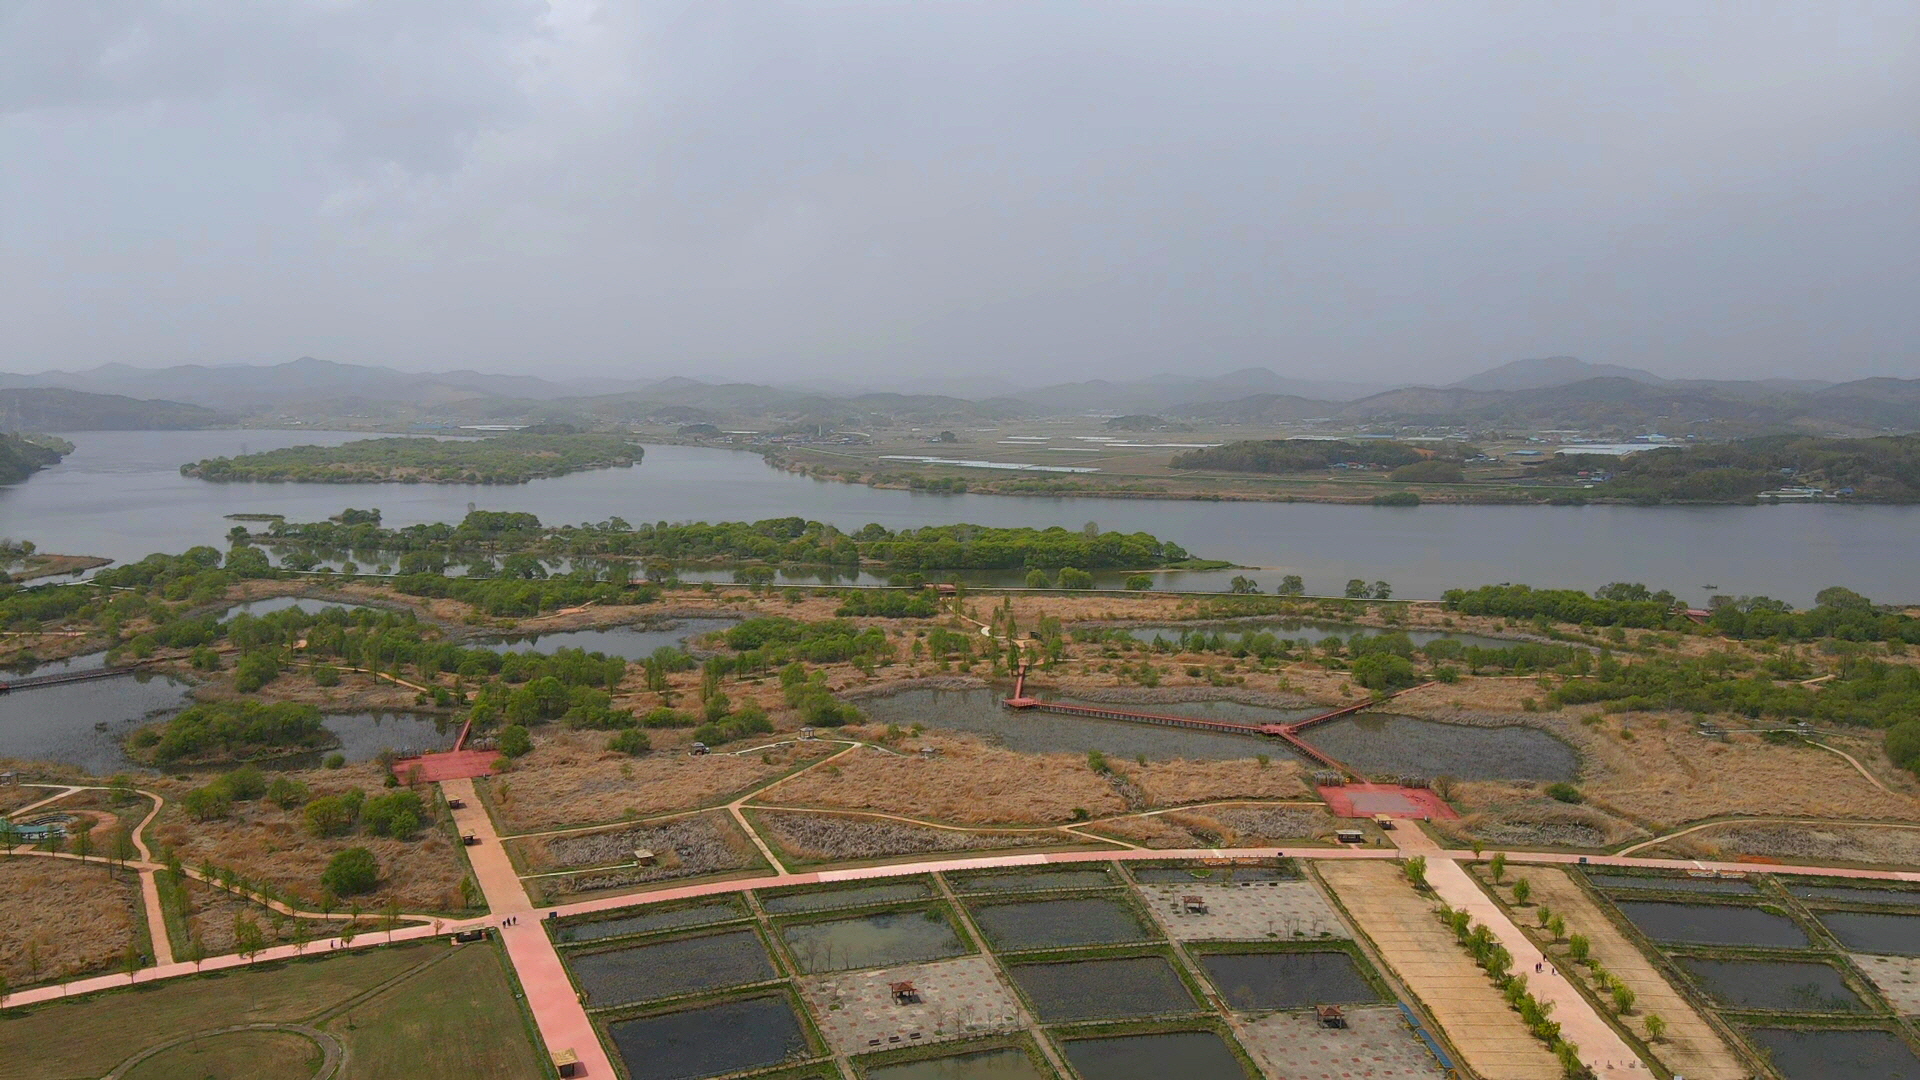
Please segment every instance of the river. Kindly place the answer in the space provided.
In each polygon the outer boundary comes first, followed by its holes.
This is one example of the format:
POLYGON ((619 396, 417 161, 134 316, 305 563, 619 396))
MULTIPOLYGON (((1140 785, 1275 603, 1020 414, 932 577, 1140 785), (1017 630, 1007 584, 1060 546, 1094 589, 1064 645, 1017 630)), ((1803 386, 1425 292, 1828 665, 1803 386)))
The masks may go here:
MULTIPOLYGON (((796 514, 853 529, 873 521, 892 528, 951 523, 1076 528, 1092 520, 1103 528, 1155 533, 1201 555, 1259 568, 1250 574, 1270 591, 1283 574, 1299 573, 1310 591, 1338 593, 1349 578, 1389 581, 1398 597, 1433 598, 1448 587, 1507 581, 1590 589, 1611 581, 1640 581, 1700 603, 1709 583, 1730 594, 1765 594, 1805 606, 1826 585, 1843 585, 1882 601, 1920 602, 1920 561, 1912 558, 1920 507, 1813 505, 1735 507, 1365 506, 926 494, 815 480, 768 468, 756 455, 706 447, 650 446, 641 465, 502 486, 439 485, 216 484, 179 476, 179 465, 206 457, 365 437, 360 433, 247 429, 218 431, 66 433, 77 449, 60 464, 0 491, 0 536, 32 540, 45 551, 132 559, 200 544, 224 545, 228 513, 281 513, 293 520, 320 520, 348 506, 380 508, 388 525, 459 520, 470 508, 532 511, 549 525, 619 517, 632 521, 748 520, 796 514)), ((1169 575, 1167 587, 1218 590, 1229 574, 1169 575)))

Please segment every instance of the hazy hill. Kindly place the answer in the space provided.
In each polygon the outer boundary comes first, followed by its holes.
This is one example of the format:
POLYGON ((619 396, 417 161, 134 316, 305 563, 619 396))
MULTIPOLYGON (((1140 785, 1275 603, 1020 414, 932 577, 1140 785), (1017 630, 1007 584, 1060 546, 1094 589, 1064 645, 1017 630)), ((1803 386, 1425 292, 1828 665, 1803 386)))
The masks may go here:
POLYGON ((1581 382, 1597 378, 1621 378, 1654 385, 1662 384, 1668 381, 1645 370, 1608 364, 1593 364, 1568 355, 1513 361, 1451 384, 1452 388, 1488 391, 1510 391, 1540 389, 1581 382))
POLYGON ((1176 406, 1168 410, 1168 414, 1199 420, 1235 424, 1270 424, 1333 416, 1342 409, 1341 403, 1282 394, 1254 394, 1236 400, 1193 403, 1176 406))
POLYGON ((0 389, 0 429, 48 431, 121 430, 163 430, 201 428, 229 422, 231 418, 200 406, 165 400, 142 400, 120 395, 91 393, 61 388, 26 388, 22 389, 0 389))
POLYGON ((61 451, 30 441, 16 434, 0 434, 0 483, 12 483, 25 479, 35 472, 59 462, 64 455, 61 451))

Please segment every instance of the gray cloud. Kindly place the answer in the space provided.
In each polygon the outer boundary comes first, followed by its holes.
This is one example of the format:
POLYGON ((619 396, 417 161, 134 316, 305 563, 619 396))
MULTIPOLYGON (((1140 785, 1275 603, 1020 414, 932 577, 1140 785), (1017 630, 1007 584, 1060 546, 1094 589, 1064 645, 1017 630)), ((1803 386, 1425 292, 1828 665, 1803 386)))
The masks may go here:
POLYGON ((1065 378, 1266 365, 1286 373, 1442 380, 1518 356, 1565 353, 1687 376, 1920 372, 1920 199, 1920 11, 1901 3, 1692 10, 1663 5, 894 4, 409 2, 310 3, 17 5, 0 16, 0 309, 10 367, 324 357, 407 366, 774 377, 978 370, 1065 378))

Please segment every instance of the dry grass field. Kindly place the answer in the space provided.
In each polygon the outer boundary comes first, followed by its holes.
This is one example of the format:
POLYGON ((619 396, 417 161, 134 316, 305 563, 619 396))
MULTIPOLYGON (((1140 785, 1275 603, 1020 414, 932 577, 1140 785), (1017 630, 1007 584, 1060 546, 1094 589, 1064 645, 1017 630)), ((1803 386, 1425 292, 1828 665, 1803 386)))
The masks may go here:
POLYGON ((1075 842, 1071 836, 1053 831, 1015 832, 981 832, 941 829, 882 819, 775 811, 757 811, 753 817, 767 839, 783 852, 801 861, 839 862, 881 860, 900 856, 1041 846, 1070 846, 1075 842))
POLYGON ((1531 1036, 1519 1018, 1435 914, 1435 903, 1414 893, 1395 864, 1379 862, 1329 862, 1317 869, 1396 975, 1426 1007, 1473 1070, 1488 1080, 1545 1080, 1563 1072, 1543 1044, 1531 1036))
POLYGON ((1508 879, 1509 887, 1498 890, 1517 924, 1535 927, 1540 904, 1567 918, 1568 932, 1584 934, 1591 940, 1592 954, 1614 978, 1633 989, 1638 999, 1627 1022, 1644 1036, 1644 1017, 1656 1013, 1669 1025, 1663 1038, 1651 1046, 1660 1062, 1674 1073, 1699 1080, 1745 1080, 1751 1073, 1710 1025, 1662 975, 1565 870, 1548 867, 1529 867, 1508 879), (1510 882, 1522 876, 1529 880, 1533 893, 1530 908, 1513 909, 1510 882))
POLYGON ((118 970, 128 945, 135 940, 135 919, 139 917, 139 887, 133 875, 125 873, 110 877, 105 865, 33 856, 0 857, 0 956, 0 971, 15 988, 34 983, 118 970))
POLYGON ((863 748, 785 780, 756 796, 756 801, 778 804, 873 810, 956 824, 1014 824, 1066 822, 1081 808, 1093 816, 1126 812, 1126 802, 1105 778, 1091 770, 1084 755, 1059 754, 1033 755, 1004 750, 974 738, 926 735, 911 739, 911 746, 934 746, 940 753, 930 758, 863 748))
POLYGON ((1770 860, 1908 867, 1920 866, 1920 830, 1891 823, 1887 826, 1729 821, 1714 824, 1636 853, 1641 856, 1764 861, 1770 860))
POLYGON ((843 748, 825 741, 794 743, 759 754, 712 753, 700 757, 658 752, 637 758, 605 751, 606 733, 556 730, 541 730, 533 753, 515 763, 513 772, 480 781, 501 830, 507 834, 610 821, 724 802, 799 766, 843 748))

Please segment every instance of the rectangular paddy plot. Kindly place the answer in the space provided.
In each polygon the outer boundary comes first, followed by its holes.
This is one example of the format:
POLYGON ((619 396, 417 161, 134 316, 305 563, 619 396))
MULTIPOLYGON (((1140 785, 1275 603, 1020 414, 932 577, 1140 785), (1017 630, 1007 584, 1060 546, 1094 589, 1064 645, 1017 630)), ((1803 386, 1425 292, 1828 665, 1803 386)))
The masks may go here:
POLYGON ((693 1080, 774 1065, 809 1054, 801 1021, 785 997, 766 996, 617 1021, 608 1026, 609 1035, 630 1076, 638 1080, 693 1080))
POLYGON ((1867 1004, 1848 986, 1839 970, 1827 964, 1815 962, 1719 959, 1680 957, 1678 962, 1710 996, 1727 1008, 1738 1010, 1828 1013, 1867 1012, 1867 1004))
POLYGON ((1131 866, 1129 871, 1135 880, 1144 885, 1177 885, 1182 884, 1235 885, 1254 882, 1301 881, 1301 874, 1291 865, 1275 866, 1235 866, 1231 867, 1181 866, 1131 866))
POLYGON ((1920 1059, 1907 1043, 1891 1032, 1876 1030, 1798 1030, 1782 1028, 1757 1028, 1746 1031, 1748 1038, 1768 1056, 1772 1065, 1788 1080, 1920 1080, 1920 1059))
POLYGON ((1126 1019, 1195 1012, 1200 1006, 1167 958, 1156 956, 1010 965, 1007 972, 1032 1004, 1039 1019, 1044 1023, 1105 1019, 1126 1019))
POLYGON ((904 880, 832 889, 809 889, 805 891, 770 895, 764 892, 759 893, 762 907, 771 914, 805 913, 924 899, 932 895, 932 885, 922 877, 904 880))
POLYGON ((566 954, 566 960, 586 996, 587 1005, 595 1007, 633 1003, 771 980, 777 976, 771 960, 757 933, 748 928, 727 932, 655 942, 597 952, 566 954))
POLYGON ((1318 951, 1226 953, 1205 954, 1197 958, 1223 999, 1236 1011, 1265 1011, 1291 1009, 1320 1004, 1344 1005, 1379 1002, 1381 998, 1347 952, 1337 950, 1318 951))
POLYGON ((1015 1029, 1019 1024, 1019 1004, 1011 989, 998 977, 991 961, 983 956, 969 956, 935 963, 903 966, 874 971, 802 978, 798 986, 831 1050, 838 1055, 868 1054, 877 1051, 1015 1029), (892 988, 896 982, 911 982, 918 1000, 902 1004, 895 999, 892 988))
POLYGON ((1223 1038, 1214 1032, 1173 1032, 1167 1033, 1067 1040, 1062 1048, 1073 1069, 1085 1080, 1162 1080, 1174 1076, 1186 1080, 1247 1080, 1247 1072, 1223 1038))
POLYGON ((1758 891, 1753 883, 1739 879, 1697 878, 1680 876, 1590 873, 1587 877, 1592 884, 1604 890, 1648 890, 1690 892, 1730 895, 1751 895, 1758 891))
POLYGON ((917 963, 961 955, 968 951, 945 912, 936 908, 867 914, 843 919, 783 924, 778 929, 790 955, 802 972, 816 973, 917 963))
POLYGON ((1013 951, 1149 941, 1157 937, 1142 922, 1131 906, 1115 895, 1078 898, 982 903, 974 900, 969 906, 974 922, 998 950, 1013 951))
POLYGON ((1052 890, 1104 888, 1122 884, 1104 865, 1054 869, 998 871, 947 874, 948 884, 957 893, 1035 892, 1052 890))
POLYGON ((1352 1077, 1373 1080, 1440 1080, 1442 1075, 1438 1062, 1409 1026, 1397 1005, 1346 1008, 1347 1029, 1327 1030, 1310 1011, 1279 1012, 1246 1023, 1235 1031, 1267 1076, 1276 1080, 1322 1080, 1352 1077))
POLYGON ((1635 926, 1655 941, 1694 944, 1791 948, 1808 948, 1811 943, 1806 934, 1792 919, 1754 907, 1733 905, 1690 904, 1676 902, 1619 900, 1615 904, 1635 926))
POLYGON ((1787 887, 1790 894, 1801 899, 1839 901, 1868 904, 1910 907, 1920 907, 1920 890, 1907 890, 1858 886, 1845 886, 1799 883, 1789 883, 1787 887))
POLYGON ((660 910, 644 910, 639 913, 584 922, 571 922, 555 925, 553 937, 558 942, 587 942, 617 937, 712 925, 746 917, 746 910, 736 902, 728 901, 660 910))
POLYGON ((868 1080, 1050 1080, 1050 1074, 1042 1072, 1030 1059, 1025 1051, 1017 1048, 1003 1047, 868 1069, 866 1073, 868 1080))
POLYGON ((1817 916, 1821 923, 1851 951, 1887 955, 1920 955, 1920 915, 1881 914, 1858 912, 1825 912, 1817 916))
POLYGON ((1328 901, 1313 884, 1303 881, 1270 881, 1235 884, 1145 884, 1138 886, 1151 912, 1176 940, 1290 940, 1350 936, 1328 901), (1204 910, 1194 912, 1185 900, 1196 897, 1204 910))

